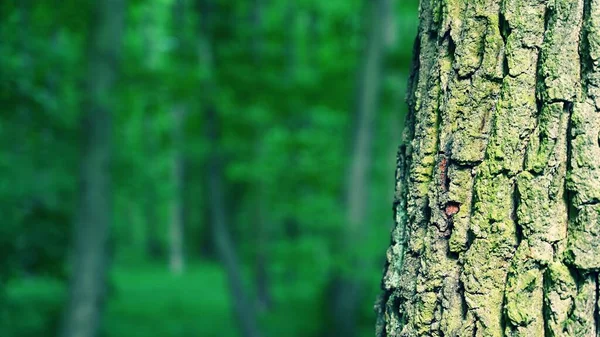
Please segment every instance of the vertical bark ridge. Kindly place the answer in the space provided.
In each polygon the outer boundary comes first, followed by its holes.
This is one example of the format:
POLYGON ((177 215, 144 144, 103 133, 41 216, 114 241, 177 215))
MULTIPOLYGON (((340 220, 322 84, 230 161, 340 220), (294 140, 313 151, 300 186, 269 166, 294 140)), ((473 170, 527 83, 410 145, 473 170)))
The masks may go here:
POLYGON ((597 160, 600 150, 598 139, 600 128, 598 112, 600 110, 598 85, 600 77, 600 70, 598 65, 600 33, 600 2, 596 0, 584 0, 583 25, 580 36, 579 53, 580 57, 581 93, 570 108, 571 112, 569 140, 569 165, 566 183, 566 187, 569 192, 571 206, 568 227, 567 247, 564 260, 577 272, 579 279, 577 290, 572 306, 573 314, 566 320, 568 332, 584 336, 597 336, 598 332, 598 287, 597 272, 600 267, 599 246, 597 240, 600 233, 599 219, 600 208, 598 204, 600 193, 600 165, 597 160))
POLYGON ((574 213, 569 224, 568 255, 568 260, 578 268, 584 270, 598 270, 600 266, 600 244, 598 240, 600 233, 599 219, 600 207, 600 163, 597 159, 600 155, 598 137, 600 130, 600 121, 598 113, 600 107, 599 100, 600 67, 598 63, 600 40, 600 33, 598 29, 600 25, 600 0, 587 0, 585 7, 585 29, 583 30, 580 47, 583 90, 583 95, 573 106, 570 137, 571 153, 569 173, 567 181, 567 187, 571 193, 571 203, 574 209, 574 213))
MULTIPOLYGON (((419 60, 421 42, 419 35, 415 40, 413 49, 412 70, 408 85, 406 99, 409 109, 406 119, 402 137, 402 143, 398 149, 397 162, 395 176, 395 189, 393 205, 393 217, 395 225, 392 232, 390 246, 386 253, 386 264, 384 270, 385 275, 381 283, 381 288, 385 290, 376 303, 375 308, 377 315, 376 336, 388 336, 388 331, 398 329, 405 321, 400 313, 399 304, 403 296, 400 287, 403 283, 400 279, 400 271, 404 269, 407 253, 408 231, 408 217, 405 210, 407 206, 408 194, 407 182, 411 165, 412 147, 411 141, 414 137, 416 94, 416 89, 419 82, 419 75, 421 66, 419 60)), ((409 256, 409 260, 413 261, 413 266, 415 260, 409 256)))
POLYGON ((561 260, 567 228, 567 204, 565 200, 564 182, 567 169, 567 137, 569 110, 574 99, 579 96, 580 88, 579 56, 578 52, 579 36, 582 24, 583 1, 556 1, 548 3, 545 10, 544 37, 539 60, 537 96, 538 104, 537 124, 529 140, 525 160, 524 170, 516 176, 518 195, 517 221, 523 231, 524 241, 518 245, 516 258, 526 254, 524 258, 513 259, 506 290, 507 336, 564 336, 565 308, 570 303, 558 300, 573 295, 568 292, 557 297, 553 283, 562 278, 568 281, 569 275, 561 260))
POLYGON ((387 275, 383 282, 384 288, 388 290, 385 303, 386 322, 385 329, 380 330, 381 335, 393 335, 393 331, 401 329, 404 324, 412 320, 415 304, 414 288, 416 287, 416 278, 409 277, 416 274, 419 266, 419 255, 421 248, 416 240, 423 237, 427 218, 427 187, 432 175, 434 154, 437 148, 436 139, 438 78, 436 69, 437 41, 432 23, 433 9, 430 3, 423 1, 421 5, 421 23, 416 44, 417 51, 411 86, 411 96, 409 100, 410 110, 405 134, 406 146, 402 149, 410 160, 406 162, 400 158, 405 167, 401 169, 404 173, 406 179, 400 183, 399 190, 403 195, 400 204, 406 212, 396 212, 396 222, 404 223, 395 236, 395 241, 388 252, 388 262, 387 275), (400 273, 400 270, 412 271, 400 273))

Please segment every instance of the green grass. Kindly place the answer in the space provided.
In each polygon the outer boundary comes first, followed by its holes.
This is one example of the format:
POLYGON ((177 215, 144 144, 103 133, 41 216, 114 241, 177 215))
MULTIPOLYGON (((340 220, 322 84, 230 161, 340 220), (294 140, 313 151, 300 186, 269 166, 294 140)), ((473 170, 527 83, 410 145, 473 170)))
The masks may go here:
MULTIPOLYGON (((180 276, 171 275, 163 265, 136 266, 132 268, 117 266, 110 271, 111 283, 104 321, 102 337, 111 337, 237 337, 237 331, 231 315, 230 300, 225 277, 219 265, 203 263, 190 266, 186 273, 180 276)), ((0 312, 0 337, 52 337, 57 330, 63 304, 66 298, 66 285, 57 279, 36 277, 16 280, 7 284, 5 298, 0 299, 6 303, 6 310, 0 312)))
MULTIPOLYGON (((103 322, 102 337, 238 337, 236 320, 232 316, 231 300, 224 271, 217 263, 202 262, 190 265, 183 275, 177 276, 170 274, 164 265, 117 265, 111 269, 109 295, 103 322)), ((57 329, 66 294, 66 285, 61 281, 49 278, 17 279, 6 286, 6 298, 0 298, 0 309, 5 299, 8 310, 0 311, 0 337, 52 337, 57 329)), ((302 273, 303 277, 292 277, 275 282, 271 288, 274 305, 269 312, 259 316, 265 336, 308 337, 320 337, 327 319, 325 302, 330 296, 325 289, 321 278, 302 273)), ((370 320, 361 323, 361 336, 372 336, 373 324, 370 320)), ((363 308, 370 311, 372 306, 370 300, 363 308)), ((365 318, 373 315, 362 313, 365 318)))
POLYGON ((191 265, 186 273, 179 276, 171 275, 161 266, 137 267, 133 270, 122 267, 113 268, 112 277, 113 287, 105 318, 105 337, 112 337, 182 337, 186 336, 217 337, 237 337, 235 327, 232 323, 230 301, 223 272, 216 264, 191 265))

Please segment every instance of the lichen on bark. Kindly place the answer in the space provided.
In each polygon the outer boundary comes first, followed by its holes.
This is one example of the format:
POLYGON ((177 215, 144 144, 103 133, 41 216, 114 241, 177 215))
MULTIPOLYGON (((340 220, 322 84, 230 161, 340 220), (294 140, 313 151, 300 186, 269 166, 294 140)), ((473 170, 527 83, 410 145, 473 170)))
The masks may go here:
POLYGON ((414 67, 408 94, 409 110, 403 144, 400 149, 396 178, 395 221, 382 286, 384 293, 378 305, 378 336, 600 336, 598 273, 600 269, 600 108, 600 0, 421 0, 419 33, 415 45, 414 67))

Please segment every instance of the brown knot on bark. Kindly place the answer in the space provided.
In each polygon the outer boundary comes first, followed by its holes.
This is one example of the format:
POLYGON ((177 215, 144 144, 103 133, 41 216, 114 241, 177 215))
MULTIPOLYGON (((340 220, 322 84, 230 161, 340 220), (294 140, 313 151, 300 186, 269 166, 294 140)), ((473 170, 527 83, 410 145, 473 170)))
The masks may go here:
POLYGON ((447 217, 451 217, 460 211, 460 207, 459 203, 455 202, 448 202, 445 207, 445 213, 447 217))

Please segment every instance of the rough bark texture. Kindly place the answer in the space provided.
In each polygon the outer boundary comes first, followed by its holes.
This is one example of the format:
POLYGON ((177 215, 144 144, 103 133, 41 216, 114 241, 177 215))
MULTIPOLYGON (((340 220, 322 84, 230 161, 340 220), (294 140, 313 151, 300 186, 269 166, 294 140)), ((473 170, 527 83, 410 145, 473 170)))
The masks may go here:
POLYGON ((382 285, 384 293, 379 303, 378 336, 599 336, 598 273, 600 269, 600 117, 600 0, 421 0, 420 25, 408 98, 410 108, 404 142, 399 151, 395 205, 395 226, 382 285))

